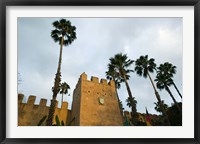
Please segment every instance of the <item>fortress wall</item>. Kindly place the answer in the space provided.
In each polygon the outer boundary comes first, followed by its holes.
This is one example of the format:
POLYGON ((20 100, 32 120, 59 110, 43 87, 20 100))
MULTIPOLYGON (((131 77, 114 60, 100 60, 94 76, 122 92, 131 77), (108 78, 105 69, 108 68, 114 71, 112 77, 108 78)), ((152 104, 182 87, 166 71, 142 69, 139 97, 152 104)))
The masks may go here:
POLYGON ((73 97, 72 106, 71 110, 72 109, 70 113, 69 114, 70 117, 68 123, 70 126, 80 125, 80 103, 81 87, 81 78, 79 78, 79 80, 77 84, 76 83, 76 87, 73 92, 73 97))
MULTIPOLYGON (((24 96, 23 94, 18 94, 18 126, 37 126, 37 125, 42 118, 46 115, 48 116, 49 110, 49 106, 46 106, 47 102, 47 100, 45 99, 41 99, 39 105, 37 105, 35 104, 36 96, 29 96, 27 103, 22 103, 24 96)), ((67 124, 67 115, 68 111, 67 106, 68 108, 68 104, 67 102, 63 102, 61 108, 56 107, 55 112, 54 118, 57 114, 59 118, 59 119, 64 121, 65 125, 67 124)), ((46 123, 45 121, 42 125, 44 126, 46 123)), ((54 124, 55 122, 55 117, 54 119, 54 124)))
MULTIPOLYGON (((90 82, 87 78, 87 74, 83 73, 80 80, 79 85, 82 87, 76 90, 81 92, 81 94, 79 94, 80 102, 80 125, 85 126, 103 126, 107 125, 108 126, 123 125, 123 121, 121 115, 119 106, 115 90, 114 81, 107 82, 107 80, 103 79, 100 80, 96 77, 92 76, 90 82), (104 103, 102 104, 100 103, 100 99, 103 99, 104 103)), ((76 93, 74 93, 75 95, 76 97, 76 93)))

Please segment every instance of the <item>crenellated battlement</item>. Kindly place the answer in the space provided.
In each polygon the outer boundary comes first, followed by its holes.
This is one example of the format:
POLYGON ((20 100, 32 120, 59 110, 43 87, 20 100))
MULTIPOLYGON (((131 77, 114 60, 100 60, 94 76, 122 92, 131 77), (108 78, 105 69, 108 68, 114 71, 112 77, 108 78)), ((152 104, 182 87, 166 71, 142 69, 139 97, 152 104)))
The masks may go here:
MULTIPOLYGON (((18 104, 22 103, 22 104, 30 105, 28 106, 32 105, 35 106, 33 105, 37 106, 41 107, 39 106, 44 107, 50 107, 48 106, 47 105, 47 99, 42 99, 44 98, 40 99, 39 105, 35 104, 36 98, 36 96, 32 95, 31 94, 28 98, 28 101, 25 103, 23 103, 24 95, 25 94, 18 94, 18 104)), ((62 102, 62 106, 61 109, 68 109, 68 102, 62 102)), ((58 102, 57 100, 56 107, 57 109, 58 107, 58 102)))
POLYGON ((93 76, 92 75, 90 80, 87 79, 87 74, 85 72, 80 75, 80 80, 82 81, 86 80, 94 83, 104 84, 103 85, 115 86, 114 82, 115 81, 111 80, 109 82, 105 79, 100 79, 100 82, 99 79, 100 78, 93 76))
MULTIPOLYGON (((48 115, 50 106, 47 106, 47 99, 40 99, 40 100, 39 104, 35 104, 36 98, 36 96, 32 95, 29 96, 27 102, 25 103, 23 103, 24 95, 22 94, 18 94, 18 125, 21 126, 36 126, 43 117, 48 115)), ((57 100, 55 109, 55 113, 54 118, 57 114, 59 118, 64 121, 65 125, 67 124, 68 112, 68 102, 63 102, 61 108, 58 108, 58 102, 57 100)), ((55 122, 55 117, 53 120, 54 124, 55 122)), ((45 125, 45 123, 42 124, 45 125)))

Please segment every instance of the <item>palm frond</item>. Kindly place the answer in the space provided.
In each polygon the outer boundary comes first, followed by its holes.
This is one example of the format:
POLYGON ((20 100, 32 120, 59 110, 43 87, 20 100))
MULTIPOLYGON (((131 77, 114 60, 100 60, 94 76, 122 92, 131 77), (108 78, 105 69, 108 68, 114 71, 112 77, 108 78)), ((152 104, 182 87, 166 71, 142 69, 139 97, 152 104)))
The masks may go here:
POLYGON ((52 23, 55 28, 58 28, 59 24, 59 22, 57 21, 55 21, 52 23))
POLYGON ((59 42, 60 44, 60 38, 57 34, 53 34, 55 35, 52 35, 52 37, 55 42, 59 42))

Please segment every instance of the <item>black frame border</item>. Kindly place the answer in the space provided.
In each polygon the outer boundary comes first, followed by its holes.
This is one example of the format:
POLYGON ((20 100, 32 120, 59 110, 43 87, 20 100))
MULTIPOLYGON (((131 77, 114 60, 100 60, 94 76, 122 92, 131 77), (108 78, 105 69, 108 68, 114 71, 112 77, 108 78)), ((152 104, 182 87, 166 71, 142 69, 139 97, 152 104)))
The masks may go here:
POLYGON ((199 76, 200 68, 199 64, 200 60, 200 6, 200 0, 122 0, 76 0, 0 0, 0 61, 0 142, 3 144, 17 144, 36 143, 47 144, 59 143, 76 144, 80 143, 111 144, 111 143, 122 144, 155 144, 200 144, 200 104, 199 94, 200 96, 199 87, 200 78, 199 76), (194 122, 195 126, 194 131, 194 138, 127 138, 125 139, 121 138, 117 139, 111 138, 76 138, 78 139, 70 138, 60 138, 62 139, 54 138, 35 138, 37 139, 29 138, 6 138, 6 7, 8 6, 194 6, 194 47, 195 45, 194 54, 194 94, 195 94, 194 98, 195 102, 194 107, 194 122))

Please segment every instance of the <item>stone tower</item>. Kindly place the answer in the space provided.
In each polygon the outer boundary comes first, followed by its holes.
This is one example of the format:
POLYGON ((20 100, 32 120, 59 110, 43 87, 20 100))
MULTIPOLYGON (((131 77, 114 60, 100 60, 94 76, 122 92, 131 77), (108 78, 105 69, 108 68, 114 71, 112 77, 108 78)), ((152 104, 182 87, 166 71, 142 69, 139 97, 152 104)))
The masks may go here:
POLYGON ((109 81, 111 82, 107 83, 107 80, 103 79, 100 80, 96 77, 91 77, 91 80, 87 80, 87 76, 84 72, 80 77, 75 89, 74 88, 73 96, 72 109, 69 123, 70 125, 83 126, 122 126, 123 124, 122 118, 115 89, 114 81, 109 81))

